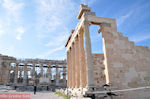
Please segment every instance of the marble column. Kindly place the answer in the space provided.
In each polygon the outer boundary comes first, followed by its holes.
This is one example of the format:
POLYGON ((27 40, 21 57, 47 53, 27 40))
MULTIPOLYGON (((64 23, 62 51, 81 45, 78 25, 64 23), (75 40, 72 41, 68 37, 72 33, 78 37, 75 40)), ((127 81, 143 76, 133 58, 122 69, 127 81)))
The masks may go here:
POLYGON ((63 67, 63 82, 66 83, 66 69, 67 68, 63 67))
POLYGON ((14 76, 15 80, 14 78, 14 84, 17 85, 18 81, 18 65, 20 64, 16 63, 15 70, 15 78, 14 76))
POLYGON ((75 43, 72 43, 72 77, 73 75, 72 80, 72 88, 75 88, 75 43))
POLYGON ((35 70, 35 64, 32 64, 32 68, 33 66, 32 71, 32 77, 34 85, 35 85, 35 73, 36 75, 35 70))
POLYGON ((70 56, 69 54, 70 60, 70 88, 73 88, 73 65, 72 58, 73 60, 73 55, 72 46, 70 49, 70 56))
POLYGON ((43 64, 40 65, 41 70, 40 73, 42 78, 43 76, 43 64))
POLYGON ((76 56, 76 62, 77 76, 77 88, 81 87, 80 86, 80 66, 79 61, 80 63, 79 50, 79 36, 77 34, 76 43, 76 49, 77 49, 76 53, 77 51, 76 56))
POLYGON ((49 82, 49 86, 51 83, 52 76, 51 73, 51 66, 49 64, 48 69, 48 74, 49 82))
POLYGON ((59 84, 59 80, 58 75, 59 77, 58 72, 58 67, 56 65, 56 78, 55 76, 56 82, 56 86, 60 85, 59 84))
POLYGON ((77 79, 78 75, 77 70, 78 72, 77 67, 77 38, 76 36, 74 43, 74 69, 75 77, 75 81, 74 79, 75 85, 74 85, 76 89, 77 87, 77 81, 78 83, 77 79))
POLYGON ((27 77, 28 79, 27 75, 28 77, 27 65, 28 64, 24 64, 24 71, 23 84, 26 85, 27 85, 27 77))
POLYGON ((70 88, 70 56, 69 58, 70 51, 68 49, 67 54, 67 87, 70 88))
POLYGON ((87 87, 88 89, 94 87, 94 77, 93 68, 92 59, 91 44, 90 36, 89 29, 89 24, 86 20, 84 23, 84 28, 85 42, 85 52, 86 66, 87 80, 87 87))
POLYGON ((83 69, 84 64, 83 61, 84 55, 83 57, 84 50, 83 37, 83 32, 80 31, 79 36, 79 58, 80 72, 80 86, 82 89, 84 85, 84 81, 83 77, 84 77, 83 71, 84 67, 83 69))
POLYGON ((10 67, 8 62, 5 62, 4 64, 6 67, 6 69, 4 69, 6 74, 4 76, 5 81, 4 81, 6 85, 7 83, 8 85, 8 83, 10 79, 10 67))

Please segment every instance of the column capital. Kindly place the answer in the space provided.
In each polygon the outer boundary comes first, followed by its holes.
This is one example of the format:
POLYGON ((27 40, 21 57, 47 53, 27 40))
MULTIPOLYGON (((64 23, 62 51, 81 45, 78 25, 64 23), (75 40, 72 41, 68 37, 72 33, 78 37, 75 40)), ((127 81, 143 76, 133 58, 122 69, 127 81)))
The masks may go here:
POLYGON ((86 20, 84 20, 83 23, 82 27, 83 26, 84 28, 86 25, 90 25, 92 23, 86 20))

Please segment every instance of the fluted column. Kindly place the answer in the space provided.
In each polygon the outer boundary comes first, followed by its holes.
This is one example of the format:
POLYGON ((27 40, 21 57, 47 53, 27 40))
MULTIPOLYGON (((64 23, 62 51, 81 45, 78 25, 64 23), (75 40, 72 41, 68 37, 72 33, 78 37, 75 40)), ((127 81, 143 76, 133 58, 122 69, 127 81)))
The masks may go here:
POLYGON ((73 74, 72 81, 72 88, 75 88, 75 44, 73 42, 72 47, 72 74, 73 72, 72 76, 73 74))
POLYGON ((8 73, 7 82, 9 85, 10 81, 10 63, 8 63, 8 73))
POLYGON ((48 69, 48 74, 49 82, 49 86, 51 83, 51 76, 52 78, 51 73, 51 66, 49 64, 48 69))
POLYGON ((67 68, 63 67, 63 81, 65 84, 66 80, 66 69, 67 68))
POLYGON ((87 88, 95 87, 94 86, 94 75, 93 70, 92 59, 91 44, 90 36, 89 29, 89 23, 85 21, 84 24, 84 28, 85 42, 85 52, 86 66, 87 80, 87 88))
POLYGON ((43 76, 43 64, 40 65, 41 70, 40 73, 42 78, 43 76))
POLYGON ((72 48, 71 46, 70 53, 70 57, 69 55, 70 59, 70 88, 73 88, 73 63, 72 58, 73 60, 73 53, 72 48))
POLYGON ((26 85, 27 85, 27 80, 28 76, 27 78, 28 74, 27 69, 27 64, 24 64, 24 78, 23 76, 24 80, 23 78, 23 84, 26 85))
POLYGON ((56 84, 58 87, 59 84, 59 82, 58 75, 59 77, 58 72, 58 67, 56 67, 56 84))
POLYGON ((77 83, 78 83, 77 79, 78 75, 77 70, 78 72, 77 67, 77 38, 76 36, 74 43, 74 53, 75 51, 74 58, 74 68, 75 78, 74 83, 75 81, 75 86, 77 89, 77 83))
POLYGON ((3 70, 5 71, 4 77, 5 81, 4 79, 5 84, 8 84, 9 80, 10 73, 9 69, 10 71, 10 67, 8 62, 6 62, 3 64, 7 67, 3 70))
POLYGON ((67 51, 67 87, 70 88, 70 56, 69 58, 70 51, 67 51))
POLYGON ((84 75, 83 72, 84 74, 83 70, 84 68, 83 67, 84 65, 83 60, 84 56, 83 55, 84 51, 82 50, 84 50, 83 37, 83 32, 80 32, 79 35, 79 59, 80 63, 79 61, 80 65, 79 63, 80 67, 80 87, 82 88, 84 85, 84 78, 83 80, 84 75))
POLYGON ((32 77, 34 78, 32 78, 35 86, 35 64, 32 64, 33 68, 32 73, 32 77))
POLYGON ((76 43, 76 51, 77 49, 76 54, 76 68, 77 72, 76 70, 77 76, 77 88, 81 87, 80 86, 80 68, 79 61, 80 63, 79 50, 79 38, 77 34, 76 43))
POLYGON ((17 85, 18 81, 18 65, 20 64, 16 63, 15 70, 15 75, 14 84, 17 85))

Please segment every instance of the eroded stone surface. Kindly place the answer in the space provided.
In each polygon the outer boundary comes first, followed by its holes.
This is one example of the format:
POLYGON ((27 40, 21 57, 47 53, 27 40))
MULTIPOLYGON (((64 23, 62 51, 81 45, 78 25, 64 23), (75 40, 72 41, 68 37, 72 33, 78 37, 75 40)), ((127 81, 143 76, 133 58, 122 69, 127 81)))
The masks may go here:
MULTIPOLYGON (((72 31, 72 32, 65 46, 66 46, 67 53, 68 79, 68 87, 72 95, 83 95, 87 93, 85 92, 92 92, 103 89, 103 85, 106 84, 110 86, 109 90, 119 90, 130 89, 134 88, 150 86, 150 50, 148 47, 140 46, 136 46, 135 47, 134 42, 128 40, 128 37, 123 37, 123 33, 117 32, 117 28, 116 21, 115 19, 99 17, 95 16, 95 14, 92 14, 91 9, 86 5, 81 5, 81 7, 78 16, 79 22, 76 27, 74 31, 72 31), (91 25, 98 25, 100 26, 99 33, 102 33, 103 47, 104 54, 92 54, 91 51, 91 43, 89 35, 89 26, 91 25), (76 44, 80 45, 78 46, 79 50, 75 52, 76 48, 76 44), (78 83, 74 83, 79 79, 83 82, 78 83), (80 71, 80 76, 79 74, 77 71, 80 71), (75 63, 79 61, 79 64, 75 63), (68 72, 71 71, 75 73, 68 72), (76 75, 78 76, 73 76, 76 75)), ((142 90, 138 91, 126 92, 123 91, 123 95, 121 96, 116 97, 116 99, 125 99, 126 96, 128 96, 128 99, 135 99, 146 98, 150 98, 150 96, 144 90, 146 89, 140 89, 142 90), (141 93, 143 94, 138 94, 141 93)))

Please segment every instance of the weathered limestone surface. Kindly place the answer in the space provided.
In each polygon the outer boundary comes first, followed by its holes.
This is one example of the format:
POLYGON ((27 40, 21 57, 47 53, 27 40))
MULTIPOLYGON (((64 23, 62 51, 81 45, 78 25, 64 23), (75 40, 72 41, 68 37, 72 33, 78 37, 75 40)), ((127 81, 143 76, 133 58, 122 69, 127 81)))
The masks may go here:
POLYGON ((94 74, 94 78, 95 84, 97 87, 101 87, 102 86, 106 83, 104 69, 105 71, 104 62, 103 64, 104 60, 104 55, 102 54, 93 54, 92 57, 93 55, 93 60, 94 74))
POLYGON ((148 47, 140 46, 135 46, 134 43, 129 41, 127 37, 123 37, 122 34, 122 33, 106 31, 104 29, 104 39, 106 39, 105 45, 107 54, 107 58, 109 65, 108 64, 109 70, 109 80, 111 85, 116 87, 120 89, 125 88, 131 88, 136 87, 149 86, 150 84, 150 51, 148 47), (112 42, 109 42, 110 41, 112 42))
POLYGON ((49 60, 35 59, 31 59, 17 60, 16 58, 8 56, 2 55, 0 53, 0 84, 10 85, 19 86, 37 85, 56 86, 65 87, 66 85, 66 61, 64 60, 49 60), (55 79, 52 79, 52 75, 51 69, 55 68, 54 69, 58 70, 57 71, 56 75, 53 75, 56 77, 53 77, 55 79), (37 68, 39 68, 41 70, 40 73, 37 73, 37 68), (60 68, 64 69, 61 72, 60 68), (44 69, 47 69, 45 72, 44 69), (62 79, 60 78, 63 77, 62 79))
MULTIPOLYGON (((128 37, 124 37, 122 33, 118 32, 117 31, 116 19, 109 18, 97 17, 94 12, 91 12, 91 8, 90 8, 86 5, 81 5, 78 16, 79 22, 76 27, 74 31, 72 31, 66 44, 67 55, 67 59, 69 62, 69 64, 67 64, 68 68, 71 72, 75 71, 75 73, 69 73, 68 75, 68 79, 70 75, 72 80, 68 80, 68 85, 71 81, 72 84, 69 85, 70 90, 72 94, 73 95, 77 95, 81 94, 82 95, 89 94, 89 92, 96 92, 102 90, 108 90, 102 85, 109 86, 108 91, 113 90, 121 90, 122 93, 115 97, 113 98, 118 99, 126 99, 124 98, 131 99, 149 99, 150 97, 148 93, 150 93, 149 89, 150 83, 150 50, 148 47, 140 46, 136 46, 133 44, 135 43, 128 40, 128 37), (89 32, 89 26, 92 25, 98 25, 100 26, 99 33, 102 33, 103 46, 103 50, 104 54, 92 54, 91 51, 91 44, 89 32), (78 84, 80 84, 80 88, 76 87, 75 88, 75 83, 78 86, 78 84), (80 77, 80 83, 77 83, 79 81, 75 81, 79 79, 80 77), (140 89, 137 88, 143 87, 143 89, 138 90, 140 89), (80 44, 78 45, 80 46, 76 47, 74 46, 78 46, 75 44, 80 44), (75 50, 79 48, 79 52, 75 50), (67 53, 72 52, 70 55, 67 53), (79 70, 80 74, 76 71, 79 70), (78 59, 79 57, 79 65, 78 63, 78 59), (136 90, 132 90, 134 88, 136 88, 136 90), (130 90, 126 91, 128 89, 132 89, 130 90), (79 38, 78 40, 75 38, 79 38)), ((108 95, 109 94, 104 93, 100 96, 108 95)))

